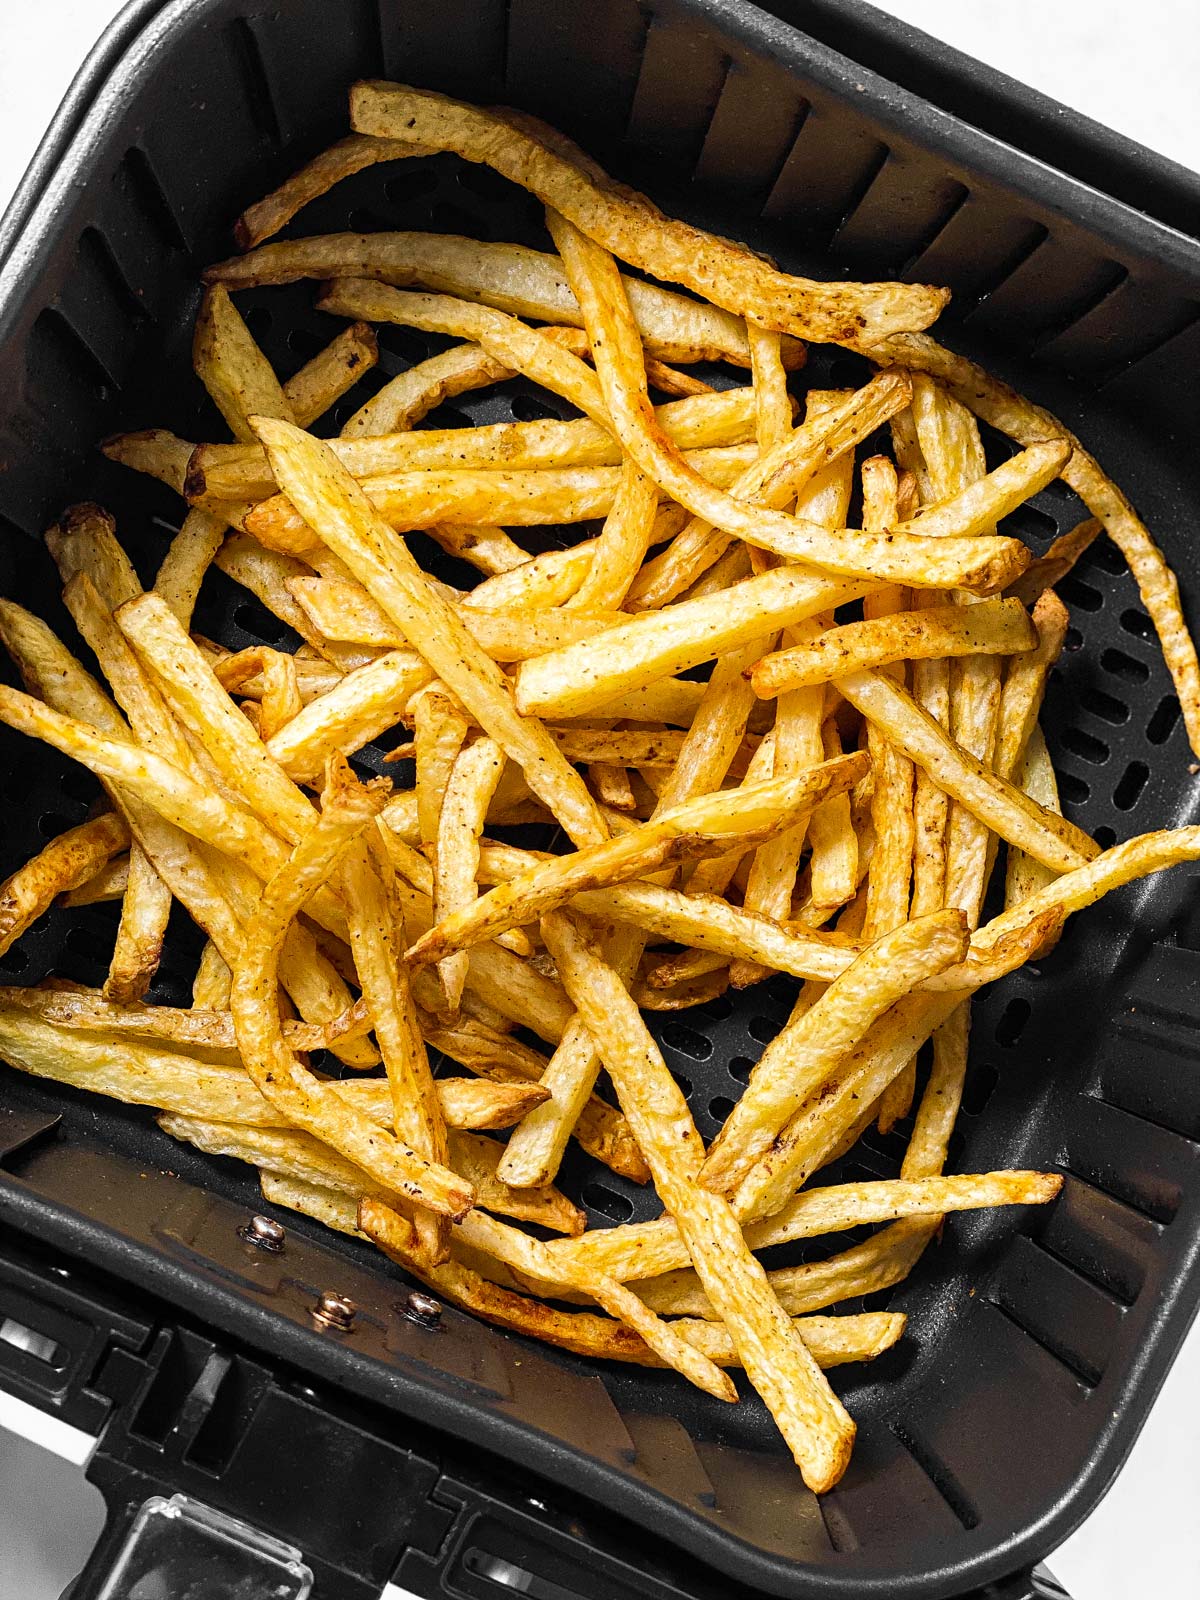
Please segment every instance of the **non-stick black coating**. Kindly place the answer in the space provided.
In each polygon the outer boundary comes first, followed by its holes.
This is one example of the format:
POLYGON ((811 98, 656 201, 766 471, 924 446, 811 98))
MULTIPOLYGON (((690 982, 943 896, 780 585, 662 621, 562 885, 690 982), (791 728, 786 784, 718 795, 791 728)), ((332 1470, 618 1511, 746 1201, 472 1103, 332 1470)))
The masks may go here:
MULTIPOLYGON (((228 225, 240 207, 344 127, 347 83, 378 73, 545 113, 663 204, 817 274, 896 274, 950 284, 956 294, 946 338, 986 358, 1077 427, 1131 492, 1194 593, 1196 465, 1179 447, 1195 400, 1195 242, 1023 159, 750 6, 454 0, 440 6, 207 1, 168 8, 134 41, 4 264, 0 317, 2 590, 62 623, 51 566, 35 535, 62 503, 86 493, 110 504, 147 579, 180 512, 171 494, 100 462, 93 445, 114 429, 165 423, 194 438, 221 435, 186 361, 198 266, 230 250, 228 225)), ((1191 1068, 1200 960, 1188 908, 1193 875, 1183 868, 1077 919, 1052 957, 979 998, 955 1170, 1036 1165, 1068 1174, 1054 1208, 953 1218, 908 1285, 881 1301, 911 1314, 906 1339, 871 1368, 836 1375, 861 1432, 850 1474, 820 1505, 806 1493, 758 1402, 722 1408, 669 1375, 590 1367, 451 1316, 451 1335, 412 1360, 389 1339, 337 1343, 312 1333, 295 1282, 248 1283, 222 1259, 229 1227, 256 1193, 242 1171, 170 1143, 143 1114, 3 1077, 12 1104, 63 1110, 61 1133, 14 1156, 0 1194, 8 1218, 69 1245, 252 1342, 588 1494, 739 1581, 779 1595, 946 1595, 1044 1554, 1092 1507, 1131 1442, 1195 1307, 1200 1105, 1191 1068)), ((1063 586, 1074 627, 1047 701, 1047 721, 1068 813, 1104 842, 1195 816, 1195 786, 1174 699, 1134 586, 1110 546, 1099 544, 1063 586)), ((293 232, 398 226, 545 243, 538 205, 484 171, 438 157, 365 172, 304 213, 293 232)), ((793 986, 780 979, 652 1025, 708 1136, 788 1008, 793 986)), ((96 791, 89 778, 40 747, 3 736, 4 866, 84 815, 96 791)), ((52 970, 98 982, 106 966, 114 909, 52 915, 0 963, 7 980, 27 983, 52 970)), ((336 331, 303 285, 244 296, 251 327, 285 374, 336 331)), ((651 1213, 653 1198, 572 1155, 563 1179, 598 1224, 651 1213)), ((197 624, 233 646, 281 634, 260 606, 214 575, 197 624)), ((518 382, 444 408, 432 422, 564 414, 560 403, 518 382)), ((1083 513, 1057 486, 1012 521, 1038 551, 1083 513)), ((828 1176, 894 1174, 905 1128, 885 1141, 870 1137, 828 1176)), ((352 1245, 323 1244, 368 1300, 390 1294, 387 1268, 352 1245)), ((816 350, 798 386, 852 383, 864 374, 854 357, 816 350)), ((181 926, 155 993, 183 996, 197 944, 181 926)), ((436 347, 426 336, 386 331, 380 373, 390 374, 436 347)), ((333 414, 337 423, 379 379, 372 377, 333 414)))

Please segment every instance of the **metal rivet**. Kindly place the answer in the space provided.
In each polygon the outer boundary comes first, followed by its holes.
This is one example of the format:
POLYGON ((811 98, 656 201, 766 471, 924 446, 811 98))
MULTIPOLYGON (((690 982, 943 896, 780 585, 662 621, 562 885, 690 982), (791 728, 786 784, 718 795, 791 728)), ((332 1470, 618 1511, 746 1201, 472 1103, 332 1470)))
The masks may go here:
POLYGON ((420 1290, 413 1290, 407 1294, 403 1307, 405 1314, 422 1323, 431 1324, 439 1322, 442 1312, 442 1307, 434 1297, 420 1290))
POLYGON ((237 1232, 244 1242, 270 1253, 279 1253, 284 1250, 286 1235, 284 1227, 275 1219, 262 1215, 254 1215, 248 1223, 238 1228, 237 1232))
POLYGON ((354 1302, 348 1297, 332 1291, 325 1291, 320 1296, 312 1312, 313 1319, 324 1326, 340 1331, 349 1331, 357 1313, 357 1308, 354 1302))

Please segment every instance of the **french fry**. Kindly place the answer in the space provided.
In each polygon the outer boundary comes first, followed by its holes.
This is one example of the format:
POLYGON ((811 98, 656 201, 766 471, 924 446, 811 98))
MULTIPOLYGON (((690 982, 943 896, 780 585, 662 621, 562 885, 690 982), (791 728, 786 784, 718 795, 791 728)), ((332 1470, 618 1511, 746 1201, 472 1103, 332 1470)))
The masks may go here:
MULTIPOLYGON (((1018 787, 1048 810, 1061 811, 1058 790, 1053 768, 1040 727, 1035 725, 1025 745, 1016 775, 1018 787)), ((1051 885, 1057 875, 1022 851, 1012 847, 1007 854, 1004 903, 1006 910, 1023 902, 1051 885)))
POLYGON ((327 775, 323 811, 277 874, 266 884, 259 909, 246 931, 240 959, 235 962, 231 1006, 240 1054, 254 1083, 297 1127, 323 1140, 385 1187, 435 1211, 453 1217, 463 1215, 473 1202, 472 1190, 445 1168, 424 1159, 402 1142, 335 1104, 282 1038, 277 1012, 279 955, 287 928, 344 852, 376 817, 386 797, 384 788, 340 780, 332 767, 327 775))
MULTIPOLYGON (((567 421, 550 419, 487 425, 465 430, 458 428, 405 431, 403 426, 367 435, 347 427, 341 438, 329 441, 331 449, 351 474, 360 479, 399 473, 477 469, 536 470, 570 467, 621 466, 621 449, 606 428, 586 418, 567 421)), ((753 392, 745 387, 662 404, 655 413, 666 434, 683 450, 743 444, 753 435, 753 392)), ((186 490, 193 501, 261 500, 274 493, 276 486, 263 449, 254 445, 200 445, 191 453, 186 490)), ((422 369, 416 366, 399 377, 410 378, 422 369)))
POLYGON ((115 854, 110 860, 79 886, 67 891, 59 897, 59 903, 67 909, 122 898, 128 878, 128 855, 115 854))
POLYGON ((445 401, 461 394, 505 380, 511 372, 503 363, 495 360, 476 343, 467 342, 442 352, 398 374, 349 418, 342 431, 344 439, 364 439, 390 434, 402 434, 414 428, 421 419, 445 401))
POLYGON ((967 945, 966 921, 961 912, 946 911, 903 924, 863 952, 821 996, 786 1025, 762 1054, 742 1095, 709 1152, 701 1172, 701 1181, 717 1192, 731 1197, 754 1165, 766 1155, 777 1134, 823 1080, 856 1045, 877 1018, 924 979, 964 959, 967 945))
POLYGON ((356 322, 343 329, 283 384, 283 391, 296 421, 300 426, 309 427, 318 420, 378 363, 378 339, 373 329, 365 322, 356 322))
POLYGON ((452 150, 467 160, 482 161, 525 187, 603 245, 651 276, 682 284, 733 313, 804 339, 844 341, 857 335, 868 340, 894 330, 929 326, 944 302, 944 293, 922 287, 893 285, 815 284, 783 274, 746 250, 665 217, 644 198, 611 186, 570 162, 524 127, 518 128, 494 115, 432 93, 384 83, 359 83, 351 92, 351 119, 356 131, 452 150))
POLYGON ((1059 439, 1070 447, 1070 455, 1062 471, 1063 480, 1076 491, 1125 556, 1143 602, 1155 626, 1179 700, 1193 750, 1200 753, 1200 661, 1181 609, 1177 580, 1132 505, 1076 437, 1053 416, 995 380, 966 359, 947 351, 930 338, 908 335, 887 340, 887 359, 935 374, 957 398, 983 420, 1026 445, 1035 440, 1059 439))
POLYGON ((1061 653, 1069 620, 1068 611, 1053 590, 1044 590, 1033 607, 1033 621, 1037 636, 1036 647, 1010 664, 1002 689, 997 719, 998 729, 993 764, 995 771, 1005 778, 1013 779, 1019 769, 1021 755, 1036 727, 1049 673, 1061 653))
MULTIPOLYGON (((858 391, 806 416, 805 422, 761 455, 730 488, 740 498, 781 510, 810 483, 819 480, 825 471, 908 403, 912 385, 903 375, 882 373, 858 391)), ((730 540, 731 535, 702 518, 691 518, 665 550, 646 564, 629 591, 631 609, 651 609, 675 599, 707 570, 711 572, 730 540)))
POLYGON ((338 182, 373 164, 427 153, 415 147, 353 133, 320 153, 271 193, 245 210, 235 224, 234 235, 240 249, 248 250, 279 231, 303 207, 326 192, 338 182))
MULTIPOLYGON (((503 754, 493 740, 484 737, 459 750, 446 783, 437 822, 435 850, 435 915, 438 921, 469 909, 478 900, 477 878, 480 840, 489 806, 505 764, 503 754)), ((450 1015, 457 1014, 468 971, 467 952, 460 950, 440 960, 438 969, 450 1015)))
POLYGON ((443 801, 452 771, 469 732, 469 721, 449 695, 435 685, 416 696, 413 706, 417 810, 421 847, 430 857, 435 850, 443 801))
POLYGON ((751 1254, 728 1202, 702 1189, 696 1180, 704 1152, 685 1102, 622 982, 589 948, 568 917, 558 912, 543 919, 543 932, 568 989, 593 1037, 651 1169, 660 1197, 676 1221, 705 1290, 727 1328, 750 1377, 768 1405, 809 1486, 818 1492, 832 1487, 846 1468, 855 1424, 822 1379, 814 1361, 772 1293, 764 1271, 751 1254))
POLYGON ((413 695, 430 681, 430 671, 416 651, 393 651, 339 679, 334 687, 309 701, 301 711, 267 740, 268 753, 294 782, 309 782, 321 771, 328 757, 340 751, 349 755, 396 724, 413 695))
POLYGON ((720 593, 672 606, 660 614, 643 613, 588 641, 522 663, 516 675, 517 704, 526 713, 559 718, 602 714, 599 708, 618 695, 656 678, 674 676, 772 632, 860 597, 871 585, 868 581, 826 579, 799 568, 784 567, 745 580, 720 593))
POLYGON ((1057 870, 1066 871, 1097 854, 1098 847, 1076 827, 1044 811, 956 744, 928 714, 892 680, 878 674, 858 672, 837 679, 837 689, 943 789, 1001 836, 1057 870))
POLYGON ((877 535, 849 530, 833 532, 812 521, 753 506, 711 485, 667 443, 654 421, 647 395, 641 349, 613 258, 566 221, 550 214, 547 221, 584 312, 597 364, 597 375, 614 431, 637 465, 669 496, 709 522, 792 561, 804 561, 835 573, 936 587, 958 586, 986 592, 1013 580, 1028 563, 1028 552, 1015 540, 943 537, 926 546, 905 531, 877 535))
POLYGON ((58 896, 86 884, 129 844, 129 830, 119 814, 108 812, 87 821, 57 837, 0 884, 0 955, 5 951, 52 906, 58 896))
POLYGON ((764 657, 750 673, 755 693, 762 697, 826 682, 845 671, 878 667, 895 662, 920 658, 934 659, 979 653, 1006 655, 1033 649, 1037 633, 1020 601, 998 598, 969 607, 938 607, 847 624, 827 631, 811 642, 764 657))
MULTIPOLYGON (((234 289, 293 281, 299 277, 375 279, 399 287, 414 285, 484 303, 512 314, 537 321, 582 326, 582 315, 556 257, 515 245, 487 243, 451 235, 408 233, 326 235, 280 243, 208 268, 204 280, 234 289)), ((627 279, 640 331, 649 352, 668 360, 729 361, 744 368, 751 363, 745 328, 735 316, 643 280, 627 279)), ((804 348, 791 338, 782 342, 782 355, 791 370, 803 363, 804 348)))
POLYGON ((205 292, 196 321, 192 355, 195 369, 235 437, 246 442, 254 439, 248 421, 250 415, 263 414, 294 420, 294 412, 274 372, 262 354, 224 287, 218 284, 205 292))
POLYGON ((102 453, 110 460, 156 478, 183 495, 189 461, 195 445, 164 429, 150 429, 112 436, 101 444, 102 453))
MULTIPOLYGON (((205 943, 192 985, 192 1010, 211 1010, 221 1012, 228 1012, 232 978, 231 970, 215 944, 209 939, 205 943)), ((231 1040, 231 1048, 236 1048, 236 1042, 231 1040)))
POLYGON ((855 783, 866 769, 866 758, 853 755, 817 767, 798 776, 703 796, 658 814, 651 823, 608 841, 537 865, 521 877, 497 886, 467 909, 437 924, 411 947, 406 958, 415 965, 430 962, 542 915, 584 890, 639 877, 671 863, 728 849, 730 837, 750 843, 772 836, 821 799, 855 783))
POLYGON ((1072 570, 1078 560, 1104 529, 1098 518, 1089 518, 1053 541, 1042 557, 1035 559, 1007 593, 1032 608, 1043 593, 1057 584, 1072 570))

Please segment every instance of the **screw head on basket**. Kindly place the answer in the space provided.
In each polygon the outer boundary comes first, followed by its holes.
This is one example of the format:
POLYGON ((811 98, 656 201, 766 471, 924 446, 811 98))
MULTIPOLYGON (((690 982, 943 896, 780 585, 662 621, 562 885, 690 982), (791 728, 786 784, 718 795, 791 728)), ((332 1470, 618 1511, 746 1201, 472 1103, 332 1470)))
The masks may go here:
POLYGON ((333 1291, 323 1291, 311 1313, 314 1320, 323 1326, 339 1331, 350 1331, 357 1313, 357 1306, 349 1297, 333 1291))
POLYGON ((237 1232, 244 1242, 269 1253, 281 1253, 285 1246, 286 1232, 283 1226, 275 1219, 256 1213, 248 1223, 238 1228, 237 1232))
POLYGON ((406 1296, 401 1308, 405 1315, 411 1319, 427 1325, 437 1324, 441 1318, 442 1310, 440 1302, 428 1293, 420 1290, 411 1290, 406 1296))

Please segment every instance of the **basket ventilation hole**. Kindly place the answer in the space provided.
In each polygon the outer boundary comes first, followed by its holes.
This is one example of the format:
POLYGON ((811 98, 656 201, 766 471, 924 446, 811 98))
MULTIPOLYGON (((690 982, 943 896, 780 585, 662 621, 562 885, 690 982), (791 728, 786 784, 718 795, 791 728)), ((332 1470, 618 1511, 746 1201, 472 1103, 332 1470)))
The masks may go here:
POLYGON ((1122 701, 1094 687, 1089 687, 1080 694, 1080 702, 1086 710, 1115 726, 1120 726, 1128 720, 1130 714, 1129 707, 1122 701))
POLYGON ((1128 811, 1135 805, 1149 777, 1149 767, 1138 760, 1129 764, 1113 792, 1113 803, 1119 810, 1128 811))
POLYGON ((633 1216, 634 1208, 633 1203, 627 1198, 597 1181, 591 1181, 584 1185, 581 1192, 582 1198, 586 1206, 618 1223, 626 1222, 633 1216))
POLYGON ((685 1097, 690 1100, 693 1090, 692 1080, 685 1074, 671 1067, 671 1075, 685 1097))
MULTIPOLYGON (((386 196, 392 203, 401 205, 432 192, 438 187, 439 180, 436 172, 418 162, 405 163, 406 170, 400 175, 387 179, 383 185, 386 196)), ((466 171, 485 170, 471 167, 466 171)))
POLYGON ((1119 576, 1126 572, 1127 568, 1125 560, 1120 551, 1108 541, 1102 539, 1094 542, 1087 550, 1084 559, 1087 564, 1113 576, 1119 576))
POLYGON ((1146 681, 1149 675, 1149 667, 1144 663, 1134 658, 1117 648, 1108 648, 1101 654, 1100 663, 1105 671, 1128 682, 1138 684, 1146 681))
POLYGON ((1073 572, 1064 577, 1058 585, 1060 593, 1068 603, 1088 612, 1097 612, 1103 607, 1103 594, 1073 572))
POLYGON ((1071 773, 1064 771, 1059 771, 1057 775, 1060 793, 1063 799, 1074 805, 1084 805, 1090 797, 1090 787, 1086 781, 1071 773))
POLYGON ((764 1044, 770 1043, 778 1031, 778 1024, 775 1020, 759 1015, 750 1018, 747 1025, 748 1032, 758 1042, 764 1044))
POLYGON ((539 420, 559 420, 559 413, 552 407, 533 395, 520 394, 513 396, 510 407, 513 415, 518 421, 527 423, 539 420))
POLYGON ((962 1108, 965 1113, 972 1116, 980 1115, 984 1110, 998 1082, 999 1074, 997 1067, 989 1062, 972 1063, 965 1082, 962 1097, 962 1108))
POLYGON ((1180 706, 1176 695, 1168 694, 1162 699, 1152 715, 1146 730, 1146 736, 1149 742, 1155 745, 1159 745, 1165 742, 1172 732, 1180 717, 1180 706))
POLYGON ((712 1041, 702 1034, 682 1023, 672 1021, 665 1024, 660 1031, 663 1043, 697 1061, 707 1060, 713 1049, 712 1041))
POLYGON ((1010 1000, 996 1025, 994 1039, 1003 1049, 1011 1048, 1017 1043, 1030 1017, 1032 1009, 1030 1002, 1019 996, 1010 1000))
POLYGON ((261 343, 269 333, 274 321, 273 314, 269 307, 260 304, 248 308, 244 313, 244 319, 249 330, 257 342, 261 343))
POLYGON ((72 825, 72 821, 59 813, 53 812, 47 812, 40 816, 38 822, 38 830, 42 837, 49 839, 55 838, 69 829, 72 825))
POLYGON ((76 925, 69 929, 65 936, 65 944, 72 954, 105 965, 109 963, 111 956, 111 938, 107 940, 98 935, 95 930, 81 925, 76 925))
MULTIPOLYGON (((1104 850, 1111 848, 1116 842, 1116 831, 1107 825, 1101 825, 1094 829, 1093 834, 1096 843, 1104 850)), ((1037 976, 1032 973, 1028 965, 1025 969, 1026 976, 1037 976)))
POLYGON ((710 1116, 719 1123, 724 1123, 734 1108, 734 1101, 724 1096, 716 1096, 709 1102, 708 1109, 710 1116))
POLYGON ((1069 750, 1083 759, 1095 765, 1103 765, 1109 758, 1109 747, 1102 741, 1078 728, 1070 727, 1063 731, 1061 737, 1063 745, 1069 750))
POLYGON ((754 1061, 749 1058, 741 1056, 734 1056, 727 1065, 730 1075, 740 1082, 747 1082, 755 1065, 754 1061))
POLYGON ((1135 607, 1129 607, 1121 614, 1120 623, 1123 630, 1132 635, 1143 640, 1152 641, 1155 636, 1154 627, 1146 613, 1135 607))
POLYGON ((0 968, 13 973, 18 973, 22 971, 28 966, 29 958, 27 952, 18 946, 14 946, 0 956, 0 968))
POLYGON ((1064 638, 1064 651, 1069 652, 1076 652, 1082 647, 1083 639, 1081 632, 1072 626, 1067 628, 1064 638))

